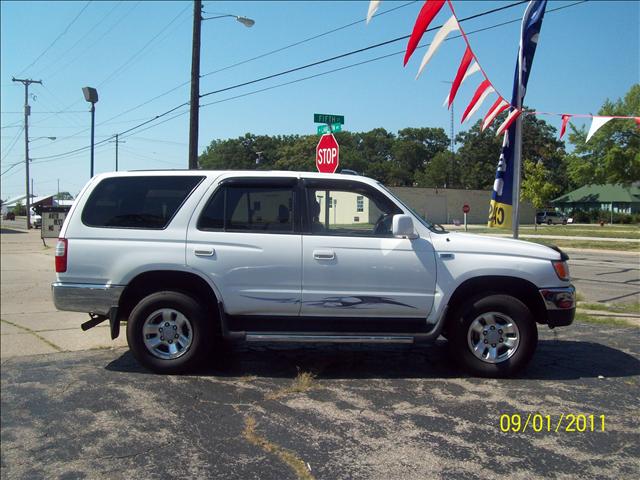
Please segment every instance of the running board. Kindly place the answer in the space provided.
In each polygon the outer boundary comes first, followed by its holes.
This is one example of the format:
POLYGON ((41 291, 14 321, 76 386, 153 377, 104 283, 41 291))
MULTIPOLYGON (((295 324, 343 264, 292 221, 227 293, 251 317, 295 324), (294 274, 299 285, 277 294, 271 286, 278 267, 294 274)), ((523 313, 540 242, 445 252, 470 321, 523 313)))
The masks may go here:
POLYGON ((247 333, 245 339, 248 342, 288 342, 311 343, 392 343, 396 344, 400 343, 405 344, 410 343, 414 343, 414 336, 364 335, 318 335, 296 334, 276 334, 254 333, 247 333))

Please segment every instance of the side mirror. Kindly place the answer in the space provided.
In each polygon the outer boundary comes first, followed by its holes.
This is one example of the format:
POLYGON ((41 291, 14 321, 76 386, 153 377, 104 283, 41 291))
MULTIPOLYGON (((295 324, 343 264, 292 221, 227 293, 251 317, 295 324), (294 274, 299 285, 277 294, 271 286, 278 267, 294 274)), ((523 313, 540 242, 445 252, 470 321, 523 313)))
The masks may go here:
POLYGON ((392 233, 394 237, 399 238, 406 238, 411 240, 419 238, 419 235, 415 231, 412 218, 411 216, 402 214, 398 214, 393 216, 392 227, 392 233))

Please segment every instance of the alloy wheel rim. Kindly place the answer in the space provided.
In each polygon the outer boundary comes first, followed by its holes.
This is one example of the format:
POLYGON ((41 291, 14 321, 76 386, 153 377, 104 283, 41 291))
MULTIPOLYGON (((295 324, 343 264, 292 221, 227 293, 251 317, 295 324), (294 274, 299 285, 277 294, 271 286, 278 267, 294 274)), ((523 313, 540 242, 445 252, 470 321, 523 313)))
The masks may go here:
POLYGON ((186 353, 189 349, 193 340, 193 330, 190 322, 182 313, 174 309, 168 308, 162 308, 151 313, 145 320, 143 327, 143 338, 145 346, 150 353, 157 358, 165 360, 170 360, 178 358, 186 353))
POLYGON ((495 364, 503 362, 512 357, 516 352, 519 346, 520 340, 520 333, 518 327, 511 317, 501 312, 487 312, 481 314, 471 322, 467 335, 467 341, 469 349, 475 357, 486 363, 495 364))

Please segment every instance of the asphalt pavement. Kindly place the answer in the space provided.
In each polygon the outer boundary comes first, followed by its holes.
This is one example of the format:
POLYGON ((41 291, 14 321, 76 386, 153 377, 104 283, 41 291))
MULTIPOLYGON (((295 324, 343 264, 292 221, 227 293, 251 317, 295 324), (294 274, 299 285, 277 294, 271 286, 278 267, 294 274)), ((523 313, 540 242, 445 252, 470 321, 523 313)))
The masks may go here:
POLYGON ((640 470, 640 337, 637 330, 578 324, 566 329, 541 329, 541 342, 531 365, 519 378, 504 380, 469 378, 453 366, 442 343, 425 347, 333 346, 315 347, 239 346, 219 354, 205 369, 191 376, 159 376, 141 369, 126 349, 75 352, 13 358, 2 361, 1 441, 2 478, 116 478, 316 479, 537 478, 634 478, 640 470), (584 415, 584 421, 571 424, 571 416, 584 415), (295 382, 304 373, 312 373, 305 383, 295 382))

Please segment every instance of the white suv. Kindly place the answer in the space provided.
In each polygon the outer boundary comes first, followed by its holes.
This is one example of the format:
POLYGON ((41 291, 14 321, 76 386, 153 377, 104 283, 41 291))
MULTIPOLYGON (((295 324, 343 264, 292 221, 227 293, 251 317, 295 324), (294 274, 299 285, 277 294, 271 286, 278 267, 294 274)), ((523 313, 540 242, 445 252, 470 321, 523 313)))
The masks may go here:
POLYGON ((92 318, 82 326, 85 330, 108 318, 113 339, 118 335, 120 323, 126 321, 129 347, 140 363, 156 372, 175 373, 193 368, 223 339, 241 339, 252 342, 356 342, 409 343, 446 337, 460 363, 478 376, 506 376, 528 363, 537 345, 537 322, 552 327, 571 324, 575 311, 575 291, 570 282, 566 255, 559 250, 528 242, 448 232, 422 219, 377 181, 359 176, 295 172, 202 171, 145 171, 99 174, 84 187, 65 220, 56 249, 57 281, 51 286, 57 309, 88 312, 92 318))

